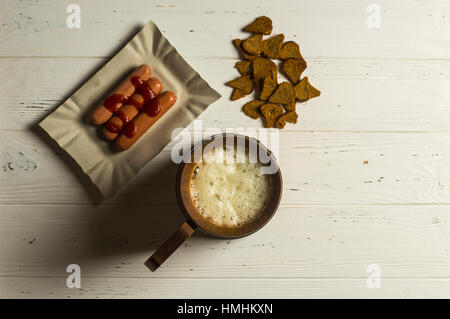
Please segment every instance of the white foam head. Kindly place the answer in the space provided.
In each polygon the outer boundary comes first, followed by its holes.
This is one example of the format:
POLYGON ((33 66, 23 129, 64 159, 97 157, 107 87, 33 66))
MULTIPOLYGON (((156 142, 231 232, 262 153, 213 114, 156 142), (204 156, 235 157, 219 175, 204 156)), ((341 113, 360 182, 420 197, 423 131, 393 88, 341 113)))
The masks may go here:
POLYGON ((250 163, 249 157, 246 152, 233 149, 218 148, 212 150, 203 156, 202 160, 197 167, 191 180, 191 196, 199 212, 207 219, 219 225, 229 227, 237 227, 249 222, 255 218, 261 213, 268 203, 272 192, 271 180, 269 175, 261 173, 261 163, 250 163))

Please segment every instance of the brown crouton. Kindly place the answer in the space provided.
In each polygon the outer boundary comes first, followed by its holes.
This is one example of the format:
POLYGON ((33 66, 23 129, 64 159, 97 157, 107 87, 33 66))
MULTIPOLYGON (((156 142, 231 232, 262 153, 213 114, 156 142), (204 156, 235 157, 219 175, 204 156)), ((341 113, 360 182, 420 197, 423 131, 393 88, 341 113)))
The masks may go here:
POLYGON ((310 99, 316 97, 320 96, 321 93, 322 92, 312 86, 308 80, 308 87, 309 97, 310 99))
POLYGON ((242 46, 243 49, 249 54, 254 55, 258 55, 262 52, 263 46, 262 34, 256 34, 243 41, 242 46))
POLYGON ((226 85, 236 89, 242 90, 241 91, 246 94, 250 94, 252 92, 253 88, 253 82, 250 77, 249 75, 244 75, 234 80, 227 82, 226 85))
POLYGON ((268 35, 272 32, 272 20, 266 16, 262 16, 257 18, 253 22, 244 28, 244 31, 268 35))
POLYGON ((285 110, 288 111, 296 111, 296 103, 297 101, 295 100, 295 96, 292 102, 293 103, 287 104, 289 105, 284 105, 285 110))
POLYGON ((308 77, 304 77, 301 81, 294 86, 294 90, 296 99, 301 102, 307 101, 309 99, 308 84, 308 77))
POLYGON ((239 72, 240 74, 244 75, 248 74, 251 63, 251 61, 245 60, 243 61, 238 61, 235 66, 239 72))
POLYGON ((266 127, 284 129, 287 122, 297 123, 298 117, 296 110, 297 101, 303 102, 320 95, 322 93, 309 83, 308 76, 302 79, 302 74, 308 66, 302 55, 298 44, 292 40, 284 42, 285 38, 284 34, 275 35, 264 40, 262 35, 269 35, 272 31, 272 20, 264 15, 257 18, 242 30, 253 33, 246 39, 234 39, 233 43, 236 47, 242 59, 234 65, 242 76, 225 84, 233 88, 230 100, 234 101, 244 97, 256 89, 258 95, 257 99, 247 103, 243 107, 243 112, 250 117, 255 119, 263 117, 266 127), (278 65, 283 74, 288 80, 278 84, 278 65), (283 61, 274 63, 276 59, 283 61))
POLYGON ((263 105, 262 105, 260 109, 263 116, 264 116, 267 129, 268 128, 273 127, 274 124, 277 118, 283 113, 283 107, 277 104, 268 103, 263 105))
POLYGON ((254 118, 255 119, 259 118, 261 115, 260 107, 265 103, 263 101, 255 100, 254 100, 247 103, 243 106, 243 112, 250 117, 254 118))
POLYGON ((234 101, 239 99, 245 96, 246 96, 246 94, 240 90, 238 89, 234 89, 232 93, 231 100, 234 101))
POLYGON ((263 84, 262 89, 260 93, 260 99, 262 100, 266 100, 270 97, 277 87, 277 82, 274 80, 273 80, 271 76, 265 76, 263 84))
POLYGON ((262 51, 264 55, 265 56, 272 59, 276 59, 280 57, 280 52, 282 44, 284 40, 284 34, 279 34, 263 41, 263 46, 262 51))
POLYGON ((303 59, 288 59, 284 61, 283 66, 283 71, 289 79, 294 84, 298 82, 301 76, 302 72, 306 69, 307 65, 305 60, 303 59))
POLYGON ((257 56, 252 62, 253 66, 253 75, 254 79, 258 82, 263 79, 267 76, 271 76, 273 80, 277 81, 277 65, 270 60, 262 57, 257 56))
POLYGON ((289 42, 285 42, 281 48, 280 57, 283 60, 294 58, 303 59, 300 52, 298 44, 292 41, 287 41, 289 42))
POLYGON ((294 88, 295 95, 297 100, 301 101, 299 102, 304 102, 312 98, 319 96, 321 92, 312 86, 309 82, 308 77, 304 77, 294 88))
POLYGON ((293 87, 290 83, 285 81, 280 84, 274 93, 270 96, 269 101, 269 102, 273 103, 277 103, 285 105, 289 105, 292 104, 292 101, 295 100, 295 96, 293 87))
POLYGON ((234 38, 233 43, 236 47, 241 55, 246 59, 248 60, 252 60, 256 58, 256 56, 249 54, 243 50, 242 46, 242 42, 244 42, 240 39, 235 39, 234 38))
POLYGON ((295 123, 293 124, 297 123, 298 118, 298 114, 294 111, 289 111, 279 117, 278 118, 275 123, 275 127, 282 129, 285 127, 286 123, 286 122, 295 123))

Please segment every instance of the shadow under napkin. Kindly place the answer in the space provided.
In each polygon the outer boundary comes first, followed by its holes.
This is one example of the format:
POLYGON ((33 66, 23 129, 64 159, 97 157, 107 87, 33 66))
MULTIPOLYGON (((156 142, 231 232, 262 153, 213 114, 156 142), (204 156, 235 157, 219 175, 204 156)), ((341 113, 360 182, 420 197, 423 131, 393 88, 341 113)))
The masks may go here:
MULTIPOLYGON (((117 194, 117 198, 113 198, 104 204, 96 206, 84 205, 71 205, 67 212, 61 211, 57 213, 62 216, 59 223, 43 223, 35 234, 37 243, 44 243, 53 249, 36 249, 30 254, 24 254, 20 259, 34 263, 44 265, 53 276, 66 276, 65 270, 68 264, 78 264, 82 268, 83 276, 92 276, 111 275, 111 270, 120 272, 120 268, 130 267, 134 269, 141 267, 145 269, 144 262, 183 223, 184 218, 177 205, 175 190, 175 181, 178 165, 168 160, 163 164, 148 172, 142 172, 141 179, 145 181, 134 184, 130 184, 117 194), (66 212, 69 216, 63 217, 66 212)), ((67 206, 61 205, 62 210, 67 206)))
POLYGON ((113 255, 124 255, 139 252, 148 252, 148 256, 162 244, 183 222, 184 218, 177 204, 175 189, 175 182, 178 165, 167 159, 162 166, 148 173, 142 173, 139 183, 127 185, 111 200, 118 203, 107 203, 96 208, 96 220, 89 224, 88 234, 89 244, 84 254, 86 258, 100 258, 113 255))

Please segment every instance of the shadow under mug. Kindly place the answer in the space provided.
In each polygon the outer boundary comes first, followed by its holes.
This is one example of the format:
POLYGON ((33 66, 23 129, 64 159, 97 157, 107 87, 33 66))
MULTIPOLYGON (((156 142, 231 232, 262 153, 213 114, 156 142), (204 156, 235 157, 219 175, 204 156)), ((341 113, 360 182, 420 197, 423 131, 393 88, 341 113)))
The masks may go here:
POLYGON ((154 253, 144 264, 153 272, 185 241, 198 229, 206 234, 217 238, 228 239, 240 238, 251 234, 263 227, 272 217, 275 213, 279 205, 282 194, 282 175, 276 160, 272 153, 258 140, 243 135, 231 133, 226 133, 211 136, 193 147, 191 151, 181 163, 178 170, 176 184, 176 191, 178 204, 186 220, 174 234, 164 243, 154 253), (212 149, 210 143, 219 142, 218 139, 222 139, 221 144, 227 146, 231 142, 237 147, 239 152, 239 147, 245 147, 245 150, 257 150, 259 155, 264 154, 269 165, 274 167, 272 174, 269 174, 272 186, 272 193, 268 203, 260 214, 253 220, 240 226, 234 227, 229 227, 221 226, 210 221, 203 217, 196 207, 191 197, 190 190, 191 179, 203 153, 212 149), (201 147, 201 152, 195 151, 201 147))

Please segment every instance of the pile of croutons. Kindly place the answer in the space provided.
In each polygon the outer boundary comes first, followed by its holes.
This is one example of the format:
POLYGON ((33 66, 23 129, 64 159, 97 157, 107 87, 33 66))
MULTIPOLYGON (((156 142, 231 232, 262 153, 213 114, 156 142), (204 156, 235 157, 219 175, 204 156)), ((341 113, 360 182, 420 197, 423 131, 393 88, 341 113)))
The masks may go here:
POLYGON ((253 118, 264 117, 266 128, 275 127, 281 129, 285 127, 286 122, 297 123, 298 117, 296 110, 296 101, 303 102, 318 96, 322 93, 309 83, 308 77, 300 78, 307 65, 300 52, 298 44, 292 41, 284 42, 285 34, 279 34, 263 40, 263 35, 270 35, 272 31, 272 19, 262 16, 243 29, 254 34, 245 40, 236 39, 232 41, 244 59, 236 63, 236 68, 242 76, 225 84, 234 89, 230 100, 237 100, 251 93, 255 88, 258 98, 245 104, 243 108, 244 113, 253 118), (281 70, 289 80, 278 84, 278 67, 271 59, 282 59, 281 70))

